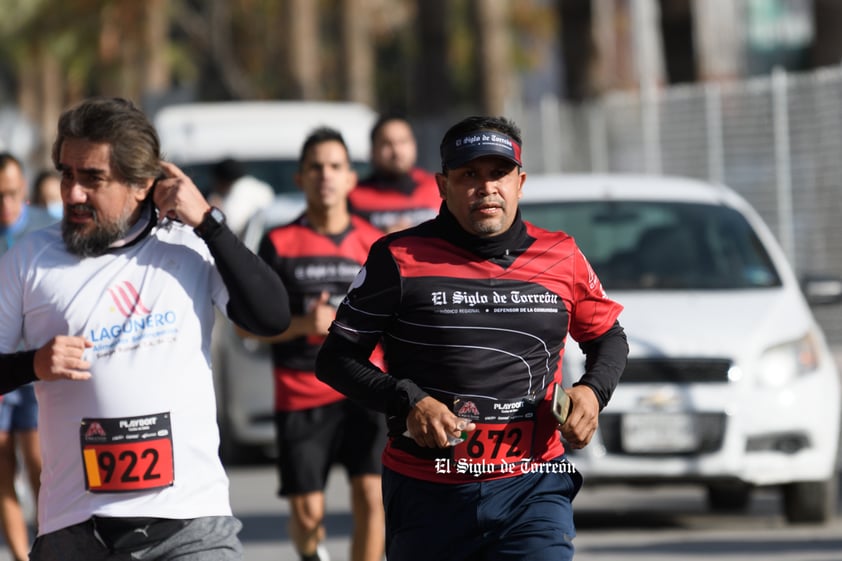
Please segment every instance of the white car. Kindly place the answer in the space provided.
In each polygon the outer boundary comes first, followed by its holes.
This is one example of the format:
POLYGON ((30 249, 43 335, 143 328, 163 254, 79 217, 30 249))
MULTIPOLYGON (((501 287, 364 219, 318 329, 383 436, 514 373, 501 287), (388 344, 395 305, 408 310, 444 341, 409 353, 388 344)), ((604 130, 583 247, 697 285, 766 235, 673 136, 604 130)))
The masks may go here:
MULTIPOLYGON (((269 344, 239 337, 231 322, 219 316, 214 327, 213 368, 217 397, 218 416, 221 434, 220 457, 227 463, 234 463, 267 456, 275 456, 276 446, 274 420, 274 386, 270 348, 269 344)), ((243 243, 256 252, 264 233, 273 227, 291 222, 302 213, 306 205, 303 195, 299 193, 278 194, 272 204, 254 216, 248 223, 242 235, 243 243)))
MULTIPOLYGON (((588 447, 570 455, 590 483, 699 484, 707 487, 710 507, 717 509, 745 509, 754 486, 781 486, 784 516, 791 522, 823 522, 834 516, 836 510, 840 437, 840 378, 823 334, 807 303, 838 301, 840 283, 831 279, 800 284, 773 235, 746 201, 729 188, 695 180, 665 177, 532 175, 527 178, 521 203, 523 218, 547 229, 562 230, 574 236, 610 295, 625 307, 620 319, 629 340, 629 362, 611 401, 601 414, 598 433, 588 447)), ((567 384, 574 381, 583 373, 583 357, 575 341, 568 341, 563 366, 567 384)))
MULTIPOLYGON (((254 218, 243 235, 247 245, 255 251, 265 228, 291 221, 304 209, 303 198, 294 183, 301 146, 308 134, 318 127, 329 126, 342 132, 354 168, 362 174, 367 170, 370 149, 369 132, 378 117, 374 110, 360 103, 321 101, 239 101, 235 102, 189 103, 166 106, 155 115, 155 123, 166 158, 178 164, 204 193, 211 189, 211 165, 224 158, 233 157, 242 163, 247 173, 269 183, 279 195, 274 203, 254 218)), ((227 462, 246 460, 252 451, 272 451, 275 445, 273 417, 273 387, 271 363, 268 345, 238 338, 231 324, 219 315, 215 324, 212 348, 213 371, 216 388, 218 416, 221 432, 220 456, 227 462)))
POLYGON ((167 159, 179 165, 203 192, 207 192, 211 185, 211 165, 224 158, 234 158, 240 161, 248 173, 270 184, 279 193, 296 191, 292 178, 297 169, 297 162, 301 146, 307 135, 319 126, 329 126, 341 131, 349 150, 350 157, 358 169, 366 169, 369 156, 369 132, 377 117, 375 110, 359 103, 328 101, 228 101, 175 104, 162 108, 155 116, 155 125, 161 140, 162 150, 167 159))

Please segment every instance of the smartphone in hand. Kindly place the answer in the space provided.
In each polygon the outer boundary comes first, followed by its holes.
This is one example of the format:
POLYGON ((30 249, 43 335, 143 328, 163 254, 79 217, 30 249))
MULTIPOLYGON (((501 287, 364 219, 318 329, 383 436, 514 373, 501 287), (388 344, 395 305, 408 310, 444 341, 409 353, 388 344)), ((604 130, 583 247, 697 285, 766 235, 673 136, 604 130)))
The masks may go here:
POLYGON ((565 423, 567 419, 572 406, 572 403, 569 397, 560 384, 556 383, 553 390, 552 411, 558 422, 561 426, 565 423))

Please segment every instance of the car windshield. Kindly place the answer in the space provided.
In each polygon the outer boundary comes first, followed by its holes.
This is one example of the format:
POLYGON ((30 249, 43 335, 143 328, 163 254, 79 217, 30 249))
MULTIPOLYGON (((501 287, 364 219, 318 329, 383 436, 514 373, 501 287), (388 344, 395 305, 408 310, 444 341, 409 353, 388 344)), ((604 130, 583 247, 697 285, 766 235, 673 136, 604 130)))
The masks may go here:
POLYGON ((550 202, 520 203, 524 219, 546 229, 565 231, 573 236, 607 289, 615 290, 680 289, 740 289, 779 286, 781 281, 765 249, 747 220, 736 210, 723 206, 670 202, 624 201, 550 202))

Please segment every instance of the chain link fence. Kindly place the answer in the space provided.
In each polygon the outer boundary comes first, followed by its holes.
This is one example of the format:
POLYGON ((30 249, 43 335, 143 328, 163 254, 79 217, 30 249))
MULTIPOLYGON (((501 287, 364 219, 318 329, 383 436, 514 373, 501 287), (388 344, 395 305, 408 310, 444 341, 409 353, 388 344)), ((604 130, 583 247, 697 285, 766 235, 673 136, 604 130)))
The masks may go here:
MULTIPOLYGON (((521 125, 525 137, 524 165, 527 172, 609 172, 680 175, 722 182, 739 192, 754 206, 773 231, 799 274, 826 273, 842 276, 842 68, 835 67, 802 74, 786 74, 779 70, 767 77, 727 83, 686 85, 662 89, 651 99, 643 99, 635 92, 613 93, 591 104, 573 106, 548 98, 535 108, 511 108, 507 113, 521 125)), ((831 344, 842 346, 842 305, 816 307, 815 312, 831 344)))

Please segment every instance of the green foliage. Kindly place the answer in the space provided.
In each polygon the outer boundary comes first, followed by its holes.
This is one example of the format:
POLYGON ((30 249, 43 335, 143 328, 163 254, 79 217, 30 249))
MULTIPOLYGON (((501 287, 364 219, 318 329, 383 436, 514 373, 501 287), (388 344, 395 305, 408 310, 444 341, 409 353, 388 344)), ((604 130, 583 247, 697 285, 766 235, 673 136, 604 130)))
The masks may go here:
MULTIPOLYGON (((192 89, 205 99, 234 99, 246 96, 265 99, 292 98, 300 94, 290 64, 289 0, 0 0, 0 84, 21 84, 20 75, 29 71, 31 83, 46 55, 60 75, 51 82, 61 85, 64 104, 81 95, 144 95, 152 46, 162 49, 152 64, 159 64, 170 85, 192 89), (150 43, 148 25, 163 26, 164 43, 150 43), (163 17, 159 23, 150 24, 150 8, 163 17)), ((436 10, 429 10, 430 0, 370 0, 367 13, 351 12, 349 17, 365 18, 374 55, 374 103, 383 108, 411 111, 418 102, 435 97, 436 104, 469 105, 477 102, 477 33, 471 14, 474 0, 436 0, 436 10), (419 13, 424 7, 425 25, 421 26, 419 13)), ((346 56, 341 38, 344 25, 340 0, 315 0, 319 21, 318 37, 312 39, 318 62, 319 95, 331 100, 347 97, 346 56)), ((553 32, 545 0, 517 0, 517 9, 511 8, 512 35, 539 41, 553 32)), ((529 52, 527 41, 516 40, 512 56, 518 68, 544 63, 529 52)))

